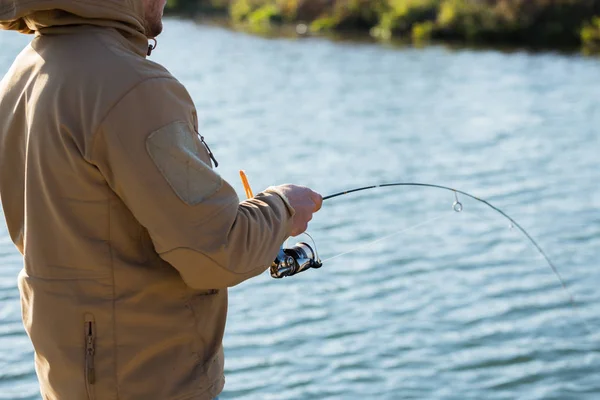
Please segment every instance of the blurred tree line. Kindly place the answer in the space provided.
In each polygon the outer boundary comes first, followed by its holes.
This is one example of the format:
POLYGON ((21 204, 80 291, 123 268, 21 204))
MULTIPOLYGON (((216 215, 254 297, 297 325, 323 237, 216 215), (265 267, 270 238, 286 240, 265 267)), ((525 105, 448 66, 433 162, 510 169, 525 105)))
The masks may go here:
POLYGON ((460 41, 474 43, 494 43, 543 46, 582 46, 589 50, 596 51, 600 50, 600 0, 168 0, 167 12, 202 14, 218 14, 226 16, 234 23, 263 29, 273 25, 289 23, 302 24, 301 33, 319 32, 331 30, 367 30, 372 36, 382 39, 403 38, 418 42, 435 39, 460 41))

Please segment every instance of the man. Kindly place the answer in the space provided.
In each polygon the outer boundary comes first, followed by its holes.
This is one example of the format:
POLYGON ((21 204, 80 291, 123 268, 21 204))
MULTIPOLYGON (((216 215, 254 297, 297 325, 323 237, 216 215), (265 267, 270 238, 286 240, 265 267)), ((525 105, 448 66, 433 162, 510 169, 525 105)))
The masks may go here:
POLYGON ((320 195, 307 188, 288 184, 271 188, 241 203, 231 186, 211 169, 211 152, 197 132, 197 118, 191 98, 181 84, 162 67, 146 59, 149 39, 160 33, 164 0, 0 0, 0 27, 36 35, 0 83, 0 194, 10 236, 24 257, 24 268, 19 277, 24 324, 35 348, 35 364, 44 400, 119 399, 203 400, 215 398, 224 387, 222 342, 227 310, 227 289, 268 269, 285 237, 303 232, 323 201, 320 195))

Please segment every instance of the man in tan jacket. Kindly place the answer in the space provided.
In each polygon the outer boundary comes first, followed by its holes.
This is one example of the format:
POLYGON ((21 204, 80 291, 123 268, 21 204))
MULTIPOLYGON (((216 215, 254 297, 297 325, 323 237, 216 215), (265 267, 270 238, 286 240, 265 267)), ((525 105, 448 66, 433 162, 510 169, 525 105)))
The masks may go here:
POLYGON ((271 188, 241 203, 232 187, 211 169, 211 152, 197 132, 197 118, 192 100, 182 85, 162 67, 146 59, 149 39, 159 34, 165 0, 0 0, 0 27, 35 35, 0 83, 0 197, 11 237, 24 258, 24 268, 19 277, 24 325, 35 348, 35 365, 44 400, 119 399, 202 400, 215 398, 224 387, 222 342, 227 312, 227 288, 264 272, 270 265, 286 237, 301 233, 323 201, 320 195, 307 188, 288 184, 271 188))

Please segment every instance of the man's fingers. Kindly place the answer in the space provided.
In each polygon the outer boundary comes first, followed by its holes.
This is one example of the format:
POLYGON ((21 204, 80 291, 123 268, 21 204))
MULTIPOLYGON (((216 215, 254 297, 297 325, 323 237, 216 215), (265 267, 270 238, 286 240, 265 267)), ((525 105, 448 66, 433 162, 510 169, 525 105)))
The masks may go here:
POLYGON ((311 197, 314 203, 315 203, 315 207, 314 212, 316 212, 320 210, 322 206, 323 200, 321 195, 320 194, 313 191, 311 194, 311 197))
POLYGON ((295 213, 290 231, 294 236, 302 233, 308 228, 308 223, 312 218, 314 213, 320 210, 322 206, 323 200, 321 195, 307 187, 288 184, 275 187, 278 193, 285 197, 290 205, 295 211, 295 213))
POLYGON ((302 224, 302 226, 298 227, 297 227, 290 232, 290 235, 293 236, 297 236, 303 233, 307 230, 308 226, 308 222, 302 224))

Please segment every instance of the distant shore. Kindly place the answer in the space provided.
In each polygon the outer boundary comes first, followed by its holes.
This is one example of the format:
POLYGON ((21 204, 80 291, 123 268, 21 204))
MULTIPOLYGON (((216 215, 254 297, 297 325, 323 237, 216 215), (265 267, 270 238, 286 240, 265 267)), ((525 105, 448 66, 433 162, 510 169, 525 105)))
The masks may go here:
POLYGON ((168 0, 166 13, 199 18, 217 18, 235 27, 260 33, 268 33, 284 26, 293 26, 296 35, 317 35, 329 32, 364 32, 380 41, 401 40, 418 44, 424 44, 430 41, 446 41, 473 44, 511 45, 550 48, 580 48, 589 53, 600 52, 600 0, 361 0, 168 0))

